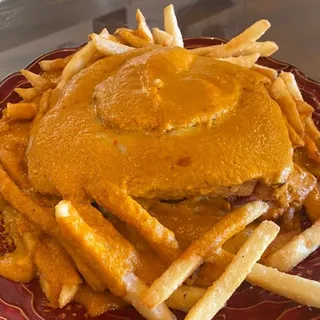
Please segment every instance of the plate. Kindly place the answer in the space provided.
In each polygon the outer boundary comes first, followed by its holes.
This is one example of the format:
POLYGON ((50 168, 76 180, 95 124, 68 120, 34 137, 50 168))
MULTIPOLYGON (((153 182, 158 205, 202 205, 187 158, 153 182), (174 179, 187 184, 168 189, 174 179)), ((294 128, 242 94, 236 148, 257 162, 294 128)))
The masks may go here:
MULTIPOLYGON (((266 291, 257 287, 252 287, 249 283, 244 283, 229 300, 226 307, 217 314, 214 320, 239 320, 243 319, 250 320, 313 320, 320 319, 320 310, 300 305, 292 301, 266 291)), ((28 284, 18 284, 0 277, 0 319, 9 320, 37 320, 88 319, 82 306, 75 304, 71 304, 61 310, 54 310, 49 307, 37 281, 33 281, 28 284)), ((316 82, 292 65, 268 57, 259 59, 260 64, 273 68, 279 71, 283 70, 292 72, 296 78, 305 100, 315 108, 314 118, 316 125, 320 128, 320 83, 316 82)), ((7 102, 19 102, 19 97, 13 90, 17 87, 29 87, 27 81, 20 73, 16 72, 6 77, 0 84, 0 110, 4 108, 7 102)), ((311 279, 320 281, 320 249, 311 255, 293 270, 293 273, 311 279)), ((75 52, 78 48, 61 49, 42 55, 25 68, 36 73, 40 73, 39 61, 48 59, 63 58, 75 52)), ((100 320, 134 320, 143 319, 134 309, 128 309, 120 311, 111 311, 93 319, 100 320)), ((217 38, 190 38, 185 40, 185 48, 193 48, 218 44, 225 41, 217 38)), ((183 319, 185 315, 181 312, 175 312, 179 320, 183 319)), ((1 236, 0 238, 0 253, 4 253, 9 248, 1 247, 1 236)), ((310 222, 305 219, 302 226, 306 228, 310 222)))

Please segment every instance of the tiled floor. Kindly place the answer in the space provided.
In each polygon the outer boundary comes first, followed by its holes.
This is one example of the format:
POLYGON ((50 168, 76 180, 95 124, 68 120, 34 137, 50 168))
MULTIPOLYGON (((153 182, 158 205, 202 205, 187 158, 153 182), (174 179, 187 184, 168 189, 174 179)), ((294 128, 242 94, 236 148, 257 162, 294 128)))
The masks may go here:
POLYGON ((262 18, 270 19, 272 27, 265 38, 276 41, 280 46, 280 50, 275 56, 296 65, 311 76, 320 80, 320 66, 318 58, 320 51, 320 30, 318 23, 320 16, 320 0, 171 0, 5 0, 0 0, 0 78, 13 71, 21 68, 39 54, 61 47, 78 45, 86 41, 87 34, 105 25, 111 30, 123 25, 134 26, 134 14, 137 7, 141 8, 149 20, 151 26, 162 26, 162 10, 165 5, 171 2, 175 5, 181 28, 185 37, 192 36, 216 36, 229 38, 236 34, 256 20, 262 18))

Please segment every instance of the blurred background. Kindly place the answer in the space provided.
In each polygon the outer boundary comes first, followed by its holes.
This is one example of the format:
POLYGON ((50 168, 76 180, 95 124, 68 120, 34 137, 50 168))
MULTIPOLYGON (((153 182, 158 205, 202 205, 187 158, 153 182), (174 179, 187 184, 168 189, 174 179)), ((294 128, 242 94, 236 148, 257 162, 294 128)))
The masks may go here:
POLYGON ((135 10, 140 8, 148 20, 150 26, 163 26, 163 18, 162 13, 164 6, 170 3, 174 4, 182 32, 184 37, 205 36, 213 36, 229 39, 260 18, 265 18, 270 20, 272 27, 268 32, 266 38, 277 42, 281 48, 274 57, 294 64, 316 80, 320 80, 320 65, 318 56, 320 52, 320 29, 318 25, 320 9, 320 0, 168 0, 21 0, 0 0, 0 78, 23 67, 36 57, 46 52, 59 48, 78 46, 86 41, 87 35, 93 31, 98 32, 105 26, 111 31, 122 26, 135 27, 135 10))

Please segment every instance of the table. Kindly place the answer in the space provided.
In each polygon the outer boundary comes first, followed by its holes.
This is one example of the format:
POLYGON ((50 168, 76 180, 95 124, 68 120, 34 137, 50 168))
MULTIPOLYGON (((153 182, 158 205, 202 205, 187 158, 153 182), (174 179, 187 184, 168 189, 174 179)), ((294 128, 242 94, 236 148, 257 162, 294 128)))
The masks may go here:
POLYGON ((297 66, 311 77, 320 80, 320 66, 318 58, 320 51, 320 30, 318 23, 320 8, 320 0, 172 0, 25 0, 0 0, 0 78, 23 67, 32 60, 43 53, 59 48, 77 46, 85 42, 89 33, 99 31, 106 26, 111 32, 123 25, 134 28, 135 24, 135 11, 139 7, 148 19, 150 26, 163 26, 162 10, 164 6, 170 3, 174 3, 182 33, 184 37, 202 36, 213 36, 227 38, 234 36, 255 21, 262 18, 268 18, 272 25, 265 38, 276 41, 281 49, 273 56, 297 66))

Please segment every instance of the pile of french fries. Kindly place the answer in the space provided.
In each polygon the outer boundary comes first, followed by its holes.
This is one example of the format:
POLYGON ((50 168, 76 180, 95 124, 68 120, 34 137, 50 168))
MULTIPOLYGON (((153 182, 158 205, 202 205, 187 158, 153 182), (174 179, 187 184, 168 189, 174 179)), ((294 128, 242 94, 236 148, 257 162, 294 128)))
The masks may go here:
MULTIPOLYGON (((206 233, 197 239, 183 252, 176 248, 169 254, 163 238, 156 239, 151 235, 149 240, 159 252, 168 258, 172 265, 148 288, 134 273, 133 270, 123 268, 118 274, 113 268, 117 268, 113 261, 117 256, 116 248, 110 249, 109 241, 117 241, 104 233, 114 230, 102 220, 94 222, 95 213, 88 213, 85 219, 69 201, 61 201, 55 208, 55 220, 47 212, 31 203, 9 179, 4 170, 0 170, 0 192, 16 209, 24 204, 16 202, 18 198, 40 215, 48 218, 44 225, 33 216, 26 217, 36 226, 30 230, 22 223, 17 222, 23 235, 23 248, 27 248, 35 259, 40 281, 48 300, 52 299, 53 287, 60 308, 74 299, 82 281, 75 272, 73 282, 62 277, 57 289, 46 276, 47 272, 36 255, 39 241, 43 233, 51 235, 54 239, 59 230, 65 235, 66 243, 68 238, 77 243, 83 252, 81 257, 65 244, 64 249, 54 240, 46 242, 47 254, 46 258, 50 259, 55 251, 68 269, 73 268, 64 255, 65 250, 69 253, 83 277, 93 290, 101 291, 113 288, 112 292, 117 292, 126 302, 132 304, 146 319, 175 319, 168 307, 188 312, 186 319, 211 319, 226 303, 232 294, 244 280, 300 303, 313 307, 320 308, 320 282, 285 273, 290 271, 320 246, 320 199, 317 187, 308 195, 305 204, 312 226, 285 243, 277 250, 269 255, 264 255, 267 248, 278 237, 279 227, 274 222, 264 221, 256 229, 235 256, 222 249, 222 245, 229 239, 265 213, 269 206, 261 201, 255 201, 235 209, 225 216, 206 233), (190 276, 205 262, 210 262, 222 268, 225 272, 208 288, 201 288, 186 284, 190 276), (98 267, 92 272, 88 267, 88 261, 93 261, 98 267), (95 272, 99 272, 102 279, 106 279, 103 286, 97 279, 95 272), (105 253, 110 250, 108 260, 105 253)), ((4 118, 14 121, 32 121, 30 136, 31 141, 43 114, 54 104, 56 92, 61 92, 75 75, 96 61, 107 56, 116 55, 140 48, 150 47, 152 51, 160 47, 184 46, 183 40, 172 5, 164 8, 164 31, 157 28, 150 30, 142 13, 138 9, 136 16, 137 26, 135 30, 120 28, 112 35, 104 28, 100 34, 91 34, 87 44, 69 58, 41 61, 42 76, 26 70, 21 71, 33 88, 15 88, 22 99, 20 103, 8 103, 4 113, 4 118)), ((227 43, 189 50, 196 55, 202 55, 244 67, 263 74, 268 78, 270 95, 279 105, 287 125, 290 139, 294 148, 303 147, 309 158, 320 165, 320 156, 318 145, 320 134, 312 119, 313 108, 304 100, 292 73, 280 72, 257 64, 259 57, 268 57, 278 49, 276 43, 269 41, 257 42, 270 26, 268 20, 260 20, 227 43)), ((141 234, 148 238, 147 226, 142 223, 137 226, 141 230, 141 234)), ((34 272, 31 267, 23 280, 31 278, 34 272)), ((138 208, 136 212, 143 217, 143 212, 138 208)), ((133 248, 129 255, 135 255, 133 248)))

